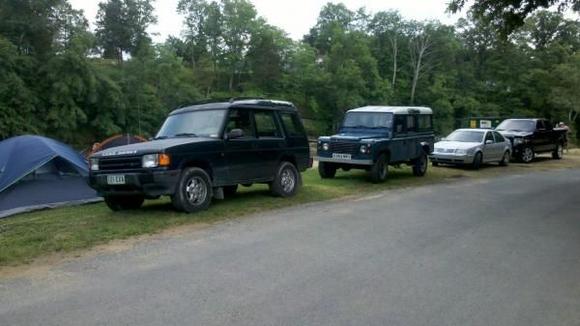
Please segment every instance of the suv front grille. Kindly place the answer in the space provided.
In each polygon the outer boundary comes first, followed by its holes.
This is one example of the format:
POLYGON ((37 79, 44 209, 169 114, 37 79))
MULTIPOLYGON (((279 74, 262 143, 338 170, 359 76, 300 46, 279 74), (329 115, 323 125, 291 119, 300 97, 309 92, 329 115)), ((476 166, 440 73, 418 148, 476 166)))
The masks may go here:
POLYGON ((331 142, 330 145, 330 151, 334 153, 352 154, 356 154, 359 150, 360 144, 356 143, 336 142, 331 142))
POLYGON ((103 158, 99 159, 99 170, 105 171, 120 170, 129 170, 140 169, 142 166, 142 159, 139 155, 138 157, 123 157, 107 158, 103 158))

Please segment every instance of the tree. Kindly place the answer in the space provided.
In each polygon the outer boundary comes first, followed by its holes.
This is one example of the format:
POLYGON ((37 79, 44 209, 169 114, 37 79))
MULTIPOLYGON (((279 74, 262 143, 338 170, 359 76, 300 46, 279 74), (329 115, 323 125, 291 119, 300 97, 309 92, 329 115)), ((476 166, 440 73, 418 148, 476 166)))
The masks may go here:
POLYGON ((397 77, 399 70, 399 59, 400 45, 405 24, 399 12, 395 11, 391 11, 387 12, 380 12, 375 15, 370 24, 369 28, 377 44, 376 47, 377 48, 374 55, 383 62, 388 60, 385 49, 386 48, 385 43, 387 43, 390 49, 392 65, 391 82, 391 86, 394 92, 397 82, 397 77))
POLYGON ((411 105, 415 103, 415 99, 416 91, 419 80, 425 72, 428 66, 426 60, 432 53, 433 42, 430 33, 431 26, 419 24, 413 24, 410 29, 410 36, 411 40, 409 44, 410 62, 413 77, 412 78, 410 101, 411 105))
POLYGON ((107 0, 109 1, 99 3, 99 9, 96 23, 97 27, 96 34, 99 45, 103 48, 103 57, 109 59, 116 59, 118 63, 123 63, 123 53, 129 53, 134 55, 144 47, 149 46, 151 41, 146 30, 149 26, 157 21, 153 13, 152 0, 107 0))
MULTIPOLYGON (((497 30, 501 33, 502 36, 507 37, 518 28, 524 25, 525 19, 535 11, 543 8, 545 9, 556 6, 561 12, 571 7, 575 12, 580 12, 580 1, 576 0, 491 0, 487 1, 476 1, 472 4, 470 9, 473 13, 474 17, 492 25, 497 30)), ((464 0, 452 0, 448 6, 448 10, 453 13, 457 13, 463 9, 468 1, 464 0)))

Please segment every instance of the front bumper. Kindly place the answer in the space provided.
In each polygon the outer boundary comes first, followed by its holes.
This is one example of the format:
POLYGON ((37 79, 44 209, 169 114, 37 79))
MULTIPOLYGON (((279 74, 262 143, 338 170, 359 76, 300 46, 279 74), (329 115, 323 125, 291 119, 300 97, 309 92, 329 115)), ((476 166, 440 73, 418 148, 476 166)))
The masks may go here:
POLYGON ((435 163, 448 164, 472 164, 474 159, 474 155, 462 154, 446 154, 434 153, 430 155, 430 160, 435 163))
POLYGON ((318 156, 314 158, 319 162, 324 162, 340 164, 349 165, 360 165, 369 166, 374 164, 373 160, 369 159, 339 159, 330 157, 326 157, 318 156))
POLYGON ((98 192, 99 196, 114 195, 144 195, 147 197, 156 197, 164 195, 174 195, 176 187, 179 180, 180 174, 180 170, 171 170, 169 171, 153 171, 131 172, 117 172, 111 171, 95 173, 91 173, 89 180, 89 185, 98 192), (125 178, 125 184, 121 185, 109 185, 107 179, 107 175, 123 175, 125 178))

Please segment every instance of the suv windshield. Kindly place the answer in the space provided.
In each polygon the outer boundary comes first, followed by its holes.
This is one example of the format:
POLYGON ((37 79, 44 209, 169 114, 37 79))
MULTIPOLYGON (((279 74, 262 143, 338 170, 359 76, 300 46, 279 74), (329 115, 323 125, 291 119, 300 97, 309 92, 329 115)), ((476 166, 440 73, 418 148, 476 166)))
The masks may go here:
POLYGON ((393 121, 393 115, 390 113, 359 112, 351 112, 346 115, 343 125, 344 128, 384 128, 391 129, 393 121))
POLYGON ((495 129, 499 131, 505 130, 522 131, 534 131, 534 130, 536 126, 536 122, 532 120, 505 120, 495 129))
POLYGON ((444 140, 450 141, 467 142, 475 142, 479 143, 483 142, 484 132, 478 131, 456 131, 452 133, 444 140))
POLYGON ((156 137, 158 139, 178 137, 210 137, 215 138, 219 137, 220 129, 222 126, 227 110, 222 110, 192 111, 169 116, 163 125, 156 137))

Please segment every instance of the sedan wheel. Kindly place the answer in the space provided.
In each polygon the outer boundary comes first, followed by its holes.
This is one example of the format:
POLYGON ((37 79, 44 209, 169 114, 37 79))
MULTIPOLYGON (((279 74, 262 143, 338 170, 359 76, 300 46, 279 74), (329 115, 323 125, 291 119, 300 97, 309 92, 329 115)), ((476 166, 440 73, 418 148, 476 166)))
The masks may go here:
POLYGON ((499 166, 508 166, 510 161, 510 158, 511 156, 509 151, 506 151, 502 159, 499 164, 501 165, 499 166))

